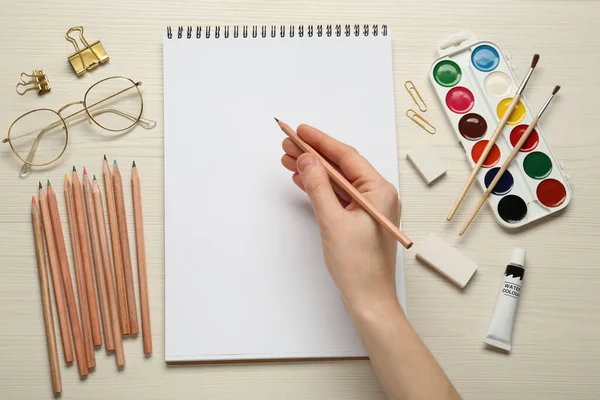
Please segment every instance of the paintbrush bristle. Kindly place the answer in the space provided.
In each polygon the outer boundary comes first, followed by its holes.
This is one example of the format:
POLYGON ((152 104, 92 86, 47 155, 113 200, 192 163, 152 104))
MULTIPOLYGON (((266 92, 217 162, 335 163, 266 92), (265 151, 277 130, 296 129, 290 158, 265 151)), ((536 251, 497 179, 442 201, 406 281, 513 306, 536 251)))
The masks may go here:
POLYGON ((535 54, 532 60, 531 67, 532 69, 536 67, 536 66, 539 61, 540 56, 539 54, 535 54))
POLYGON ((558 84, 554 89, 552 93, 553 95, 557 95, 556 94, 560 89, 561 88, 558 84))

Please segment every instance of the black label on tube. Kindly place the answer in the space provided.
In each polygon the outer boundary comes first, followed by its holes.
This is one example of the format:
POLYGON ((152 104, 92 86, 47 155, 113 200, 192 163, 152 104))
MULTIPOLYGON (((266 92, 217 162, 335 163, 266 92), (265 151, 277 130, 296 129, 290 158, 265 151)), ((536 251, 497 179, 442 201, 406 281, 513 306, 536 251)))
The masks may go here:
POLYGON ((515 265, 509 264, 506 268, 505 272, 505 276, 513 276, 513 278, 523 280, 524 274, 524 268, 515 265))

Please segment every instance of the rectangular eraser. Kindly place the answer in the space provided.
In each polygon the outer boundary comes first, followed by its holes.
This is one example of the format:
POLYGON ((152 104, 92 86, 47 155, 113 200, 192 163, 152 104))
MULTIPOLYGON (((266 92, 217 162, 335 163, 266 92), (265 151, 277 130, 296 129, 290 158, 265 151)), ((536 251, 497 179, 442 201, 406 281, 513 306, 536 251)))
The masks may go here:
POLYGON ((450 280, 462 288, 465 287, 477 269, 477 265, 466 257, 460 252, 446 243, 440 238, 431 233, 418 247, 416 256, 450 280))
POLYGON ((439 157, 431 147, 422 147, 410 151, 406 156, 411 163, 428 185, 446 173, 446 168, 440 161, 439 157))

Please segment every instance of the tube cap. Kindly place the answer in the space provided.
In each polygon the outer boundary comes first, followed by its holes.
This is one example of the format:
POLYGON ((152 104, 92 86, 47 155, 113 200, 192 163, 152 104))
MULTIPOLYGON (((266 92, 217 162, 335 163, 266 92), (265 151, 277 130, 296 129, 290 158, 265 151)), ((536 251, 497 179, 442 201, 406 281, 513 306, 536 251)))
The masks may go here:
POLYGON ((521 248, 515 248, 513 251, 512 258, 511 256, 510 264, 518 265, 519 266, 524 267, 525 265, 526 254, 526 250, 525 250, 521 248))

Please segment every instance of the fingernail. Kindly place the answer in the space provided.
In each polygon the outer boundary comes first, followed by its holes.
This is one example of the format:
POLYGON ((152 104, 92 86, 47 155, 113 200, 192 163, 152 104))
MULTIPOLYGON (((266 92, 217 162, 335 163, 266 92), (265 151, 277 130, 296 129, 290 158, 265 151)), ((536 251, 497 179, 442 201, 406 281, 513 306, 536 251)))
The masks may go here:
POLYGON ((301 172, 305 172, 307 171, 315 165, 316 160, 314 156, 309 154, 305 154, 299 158, 297 162, 298 168, 301 172))

